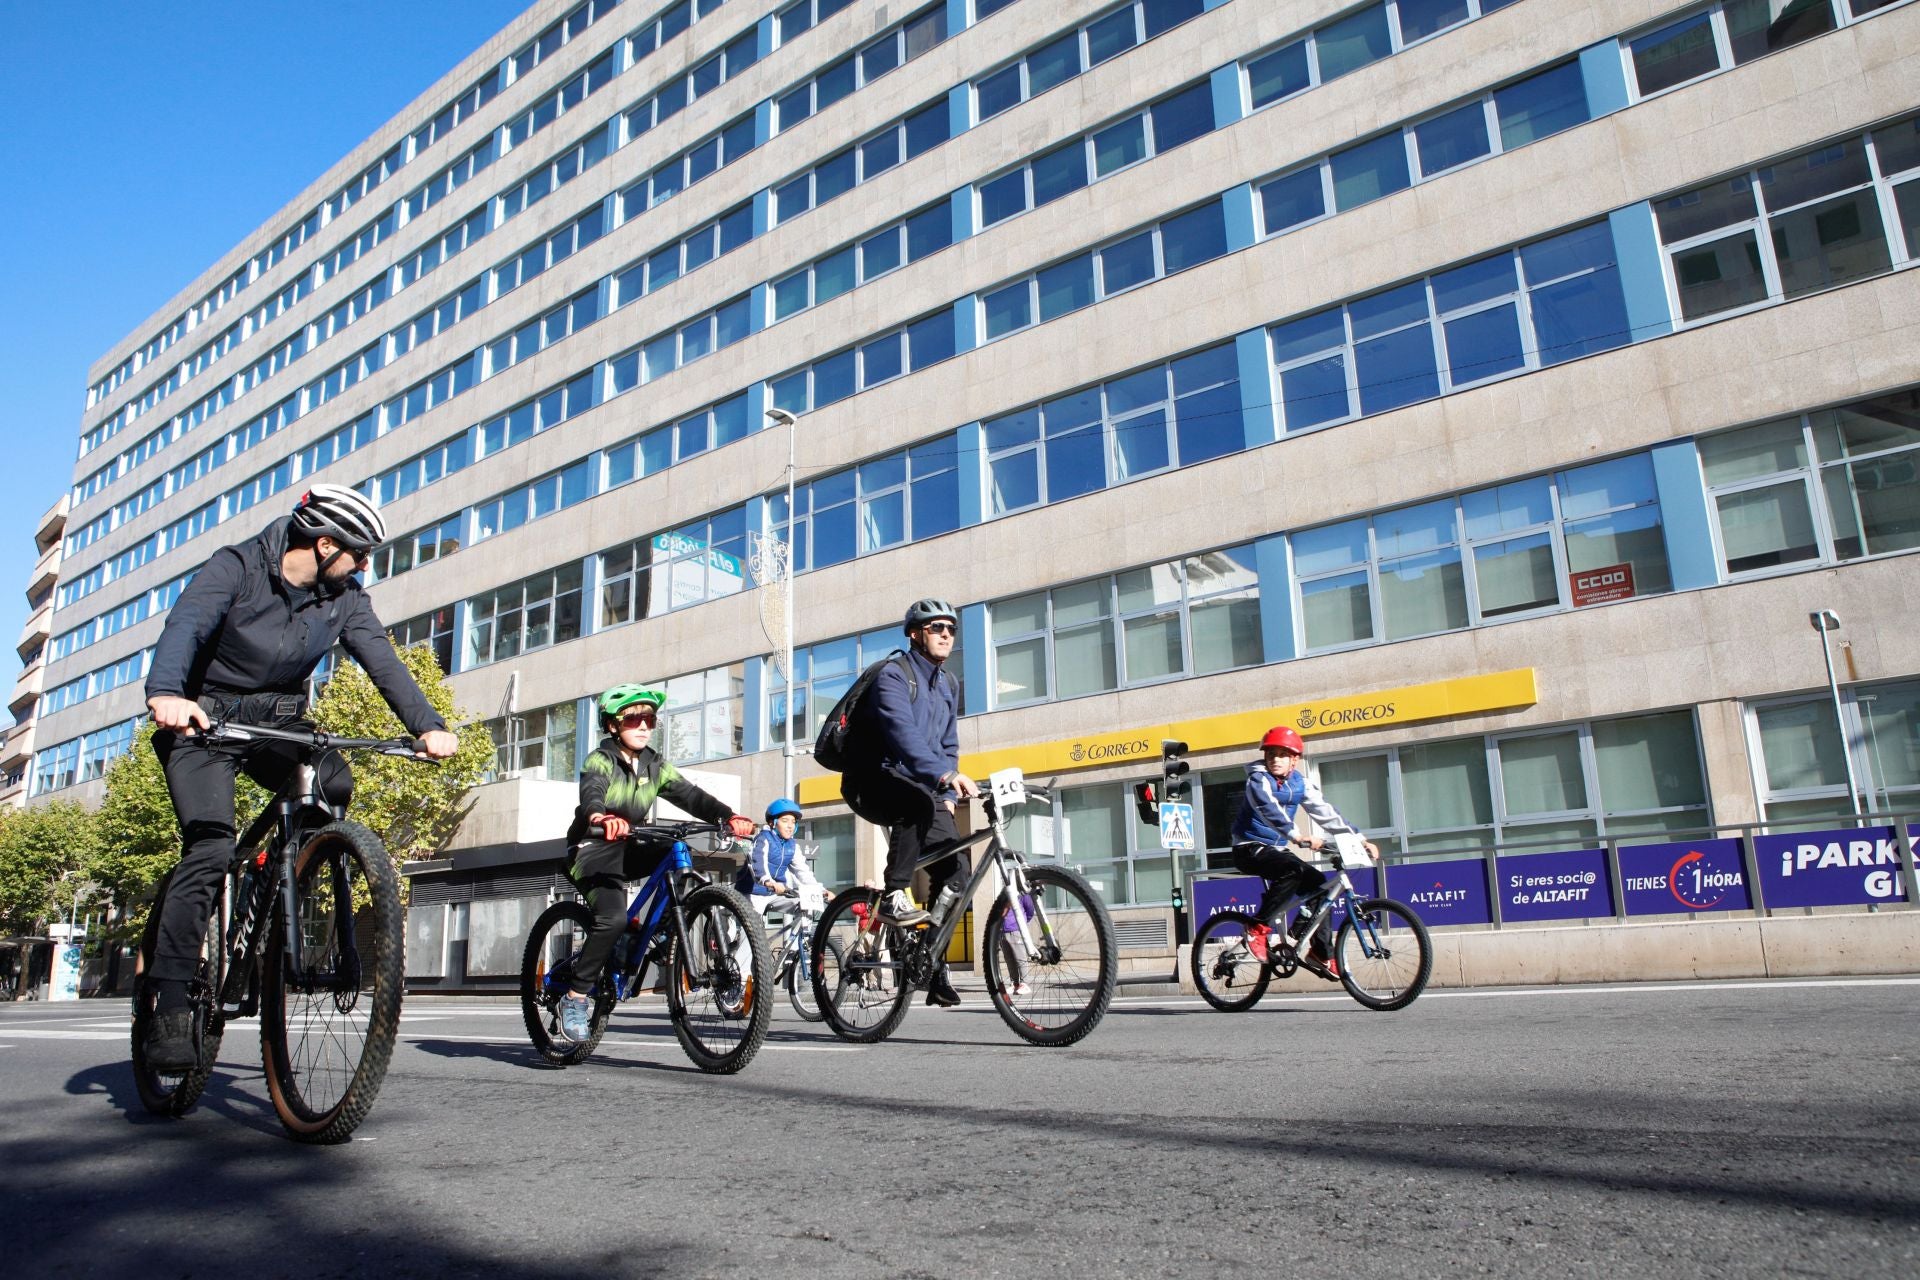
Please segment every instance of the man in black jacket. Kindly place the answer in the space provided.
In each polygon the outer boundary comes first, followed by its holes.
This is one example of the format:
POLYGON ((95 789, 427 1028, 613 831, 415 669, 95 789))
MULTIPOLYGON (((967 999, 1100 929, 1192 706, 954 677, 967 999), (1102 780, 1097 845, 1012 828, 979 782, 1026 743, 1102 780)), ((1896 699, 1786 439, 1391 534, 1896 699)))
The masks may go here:
MULTIPOLYGON (((155 647, 146 687, 148 708, 159 729, 153 739, 182 831, 183 853, 162 906, 151 975, 156 990, 156 1013, 146 1045, 147 1060, 159 1070, 189 1070, 196 1058, 188 991, 220 882, 235 852, 235 776, 240 769, 272 791, 288 780, 298 758, 290 744, 265 742, 208 747, 191 739, 214 718, 283 725, 304 715, 306 681, 336 640, 359 662, 428 757, 449 758, 459 745, 399 660, 355 575, 385 536, 384 520, 362 495, 344 486, 319 484, 302 497, 291 517, 245 542, 215 551, 174 605, 155 647)), ((318 783, 328 803, 344 809, 352 794, 352 775, 336 755, 320 760, 318 783)))

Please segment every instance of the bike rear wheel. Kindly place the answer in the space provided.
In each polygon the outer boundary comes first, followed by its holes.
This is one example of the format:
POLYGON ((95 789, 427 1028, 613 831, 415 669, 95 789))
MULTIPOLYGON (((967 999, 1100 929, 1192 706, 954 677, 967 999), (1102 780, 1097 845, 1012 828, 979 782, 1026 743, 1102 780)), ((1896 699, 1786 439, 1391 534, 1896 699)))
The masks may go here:
POLYGON ((687 933, 684 947, 676 936, 672 942, 668 968, 667 996, 673 1027, 686 1054, 702 1071, 720 1074, 736 1073, 753 1060, 771 1025, 772 969, 763 919, 735 890, 711 884, 689 894, 681 905, 687 933))
POLYGON ((559 1001, 569 992, 574 968, 592 921, 592 913, 586 904, 571 900, 553 904, 536 920, 524 948, 520 980, 520 996, 524 1022, 533 1046, 545 1061, 561 1068, 585 1061, 597 1047, 607 1027, 613 1002, 606 994, 608 984, 604 977, 596 988, 590 1036, 584 1041, 573 1041, 562 1031, 559 1001))
POLYGON ((1421 919, 1406 905, 1386 898, 1370 898, 1357 902, 1358 916, 1351 913, 1339 931, 1335 946, 1342 984, 1354 999, 1370 1009, 1388 1011, 1404 1008, 1421 994, 1430 977, 1432 962, 1430 935, 1421 919))
POLYGON ((309 834, 293 857, 294 923, 301 935, 301 970, 290 969, 284 918, 279 900, 265 958, 261 1013, 263 1062, 270 1096, 285 1130, 298 1142, 325 1144, 345 1142, 369 1112, 380 1089, 395 1042, 401 1004, 403 923, 397 874, 386 848, 372 832, 354 821, 338 821, 309 834))
POLYGON ((837 894, 819 923, 809 944, 815 1000, 828 1026, 837 1036, 854 1043, 878 1043, 893 1033, 905 1015, 913 987, 907 975, 904 962, 909 941, 905 931, 893 925, 882 925, 870 933, 862 932, 861 919, 873 920, 880 893, 871 889, 850 889, 837 894))
MULTIPOLYGON (((808 939, 803 938, 795 941, 786 970, 786 985, 791 1005, 800 1017, 809 1022, 821 1022, 824 1017, 814 991, 812 979, 812 965, 808 956, 808 939)), ((828 939, 829 963, 840 967, 844 962, 844 948, 838 940, 828 939)))
POLYGON ((1198 993, 1217 1011, 1238 1012, 1251 1009, 1266 992, 1271 974, 1268 965, 1254 956, 1248 946, 1247 932, 1259 923, 1253 915, 1242 912, 1221 911, 1209 918, 1196 933, 1190 953, 1190 972, 1198 993))
POLYGON ((152 1114, 179 1117, 195 1106, 211 1076, 223 1035, 224 1019, 212 995, 221 984, 227 918, 223 897, 217 898, 207 928, 200 961, 189 987, 195 1020, 195 1035, 200 1047, 198 1064, 183 1072, 161 1071, 149 1065, 144 1045, 154 1017, 154 989, 150 977, 160 919, 172 873, 163 878, 142 933, 132 994, 131 1052, 136 1089, 143 1106, 152 1114))
POLYGON ((1053 1047, 1072 1045, 1096 1028, 1109 1007, 1117 981, 1117 948, 1108 911, 1087 880, 1065 866, 1041 865, 1027 868, 1026 879, 1036 892, 1041 909, 1027 925, 1040 954, 1027 957, 1020 933, 1004 930, 1012 904, 1004 892, 987 914, 982 952, 987 988, 995 1009, 1014 1032, 1032 1044, 1053 1047), (1020 972, 1011 972, 1010 957, 1004 942, 1019 950, 1020 972), (1024 996, 1016 993, 1022 982, 1029 990, 1024 996))

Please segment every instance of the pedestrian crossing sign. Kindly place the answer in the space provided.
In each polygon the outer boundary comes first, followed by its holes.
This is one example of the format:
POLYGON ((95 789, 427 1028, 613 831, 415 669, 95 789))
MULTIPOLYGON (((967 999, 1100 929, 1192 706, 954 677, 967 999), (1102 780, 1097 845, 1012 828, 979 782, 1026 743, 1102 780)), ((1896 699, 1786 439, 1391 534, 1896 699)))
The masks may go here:
POLYGON ((1160 830, 1160 843, 1162 848, 1168 850, 1191 850, 1195 848, 1194 825, 1194 806, 1190 803, 1163 802, 1159 806, 1160 830))

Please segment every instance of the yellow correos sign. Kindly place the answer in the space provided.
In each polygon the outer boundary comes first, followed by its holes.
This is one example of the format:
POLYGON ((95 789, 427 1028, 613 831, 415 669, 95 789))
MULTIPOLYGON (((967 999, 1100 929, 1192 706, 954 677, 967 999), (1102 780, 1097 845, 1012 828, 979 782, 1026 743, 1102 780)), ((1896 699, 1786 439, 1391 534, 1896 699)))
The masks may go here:
MULTIPOLYGON (((1305 738, 1355 729, 1436 719, 1531 705, 1537 701, 1535 671, 1525 668, 1184 721, 964 755, 961 770, 979 779, 1006 767, 1018 767, 1031 777, 1120 763, 1158 761, 1162 738, 1184 739, 1194 753, 1253 744, 1274 724, 1293 724, 1305 738)), ((802 803, 824 803, 839 800, 839 779, 835 774, 803 779, 797 786, 802 803)))

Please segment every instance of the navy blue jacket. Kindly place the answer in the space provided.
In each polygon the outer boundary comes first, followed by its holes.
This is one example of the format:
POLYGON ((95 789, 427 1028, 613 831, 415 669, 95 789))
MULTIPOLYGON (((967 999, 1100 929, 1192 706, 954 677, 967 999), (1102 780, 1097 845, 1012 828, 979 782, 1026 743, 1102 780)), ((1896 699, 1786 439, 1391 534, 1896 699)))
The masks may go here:
POLYGON ((173 605, 155 648, 146 685, 146 697, 171 696, 198 699, 208 688, 241 693, 304 694, 307 679, 337 639, 359 663, 411 734, 446 727, 398 658, 358 579, 350 578, 328 593, 290 589, 281 576, 280 561, 288 546, 288 521, 276 521, 256 537, 214 552, 173 605))
POLYGON ((1247 779, 1243 803, 1232 824, 1231 839, 1235 845, 1247 843, 1284 847, 1292 833, 1298 811, 1302 806, 1324 834, 1333 835, 1354 830, 1325 799, 1319 789, 1298 766, 1283 780, 1274 777, 1261 760, 1246 765, 1247 779))
POLYGON ((957 688, 952 677, 917 651, 906 653, 918 684, 918 697, 910 696, 908 680, 898 661, 887 661, 859 703, 857 730, 849 739, 859 744, 860 761, 848 773, 880 769, 923 787, 942 799, 953 798, 952 788, 941 788, 940 778, 958 770, 957 688))

